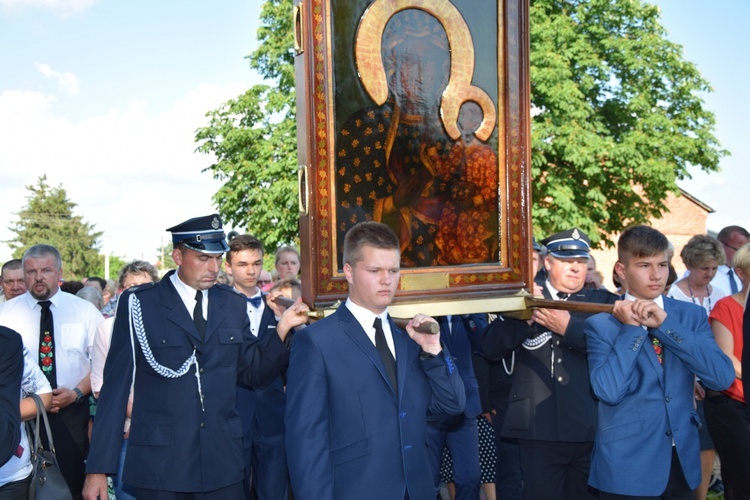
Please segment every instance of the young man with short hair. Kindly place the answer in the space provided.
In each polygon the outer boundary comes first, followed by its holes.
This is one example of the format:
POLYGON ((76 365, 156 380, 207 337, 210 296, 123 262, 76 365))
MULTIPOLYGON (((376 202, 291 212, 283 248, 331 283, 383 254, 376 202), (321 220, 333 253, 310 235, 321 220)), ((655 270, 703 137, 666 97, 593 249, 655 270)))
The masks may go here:
POLYGON ((692 499, 694 490, 701 481, 698 431, 699 421, 693 405, 693 384, 695 374, 710 388, 721 391, 733 383, 734 371, 731 361, 719 349, 713 337, 704 308, 662 296, 668 276, 667 239, 657 230, 644 226, 634 226, 623 232, 618 242, 618 260, 614 270, 629 286, 624 300, 616 301, 612 314, 599 314, 590 318, 585 324, 591 384, 594 393, 598 398, 598 430, 593 453, 589 484, 598 489, 602 499, 657 498, 692 499))
POLYGON ((394 299, 400 276, 400 242, 389 226, 376 222, 363 222, 351 228, 345 236, 343 271, 347 279, 349 298, 335 312, 297 333, 292 347, 287 386, 286 437, 288 462, 295 498, 338 500, 423 499, 435 497, 426 442, 427 413, 461 415, 465 406, 464 385, 449 354, 441 345, 439 335, 418 333, 414 328, 433 319, 418 313, 402 331, 388 315, 386 310, 394 299))
MULTIPOLYGON (((282 375, 286 370, 285 365, 270 384, 254 389, 241 386, 237 387, 237 405, 243 425, 243 456, 245 467, 244 494, 246 498, 250 499, 252 490, 256 499, 285 500, 287 495, 289 483, 284 440, 284 416, 286 400, 282 375)), ((229 250, 226 255, 225 270, 233 276, 234 288, 247 299, 247 313, 250 320, 252 334, 261 340, 277 331, 285 336, 292 326, 299 326, 300 322, 290 323, 289 317, 299 317, 291 313, 280 314, 278 320, 268 304, 258 285, 262 270, 264 251, 262 243, 252 235, 238 235, 229 242, 229 250)))

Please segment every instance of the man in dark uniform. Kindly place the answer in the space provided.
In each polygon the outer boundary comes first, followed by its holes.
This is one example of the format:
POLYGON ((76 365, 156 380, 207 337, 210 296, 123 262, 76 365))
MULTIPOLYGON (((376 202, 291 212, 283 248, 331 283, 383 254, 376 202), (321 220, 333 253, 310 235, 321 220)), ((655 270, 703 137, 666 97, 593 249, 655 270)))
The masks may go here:
MULTIPOLYGON (((526 499, 573 499, 596 498, 596 492, 587 487, 591 453, 596 430, 597 411, 589 380, 585 339, 583 331, 584 322, 590 314, 569 312, 556 309, 536 309, 530 321, 510 319, 492 322, 482 335, 482 345, 486 357, 497 360, 516 350, 515 373, 502 435, 519 440, 524 483, 524 494, 526 499)), ((613 303, 618 298, 607 291, 584 289, 589 253, 589 239, 580 229, 570 229, 541 240, 547 248, 544 264, 549 276, 540 286, 546 299, 602 303, 613 303)))
MULTIPOLYGON (((124 469, 124 482, 136 488, 138 499, 210 499, 241 498, 243 477, 242 428, 236 405, 236 388, 238 383, 253 387, 269 383, 288 360, 288 352, 280 335, 270 335, 259 341, 251 334, 245 298, 227 286, 215 284, 221 265, 222 254, 228 250, 221 222, 217 214, 192 219, 171 228, 174 247, 172 256, 179 269, 169 273, 159 282, 129 289, 120 300, 91 442, 84 496, 87 500, 106 499, 106 474, 115 474, 130 387, 134 382, 134 395, 129 443, 124 469)), ((292 306, 302 324, 307 320, 304 303, 292 306)))
POLYGON ((18 450, 20 439, 20 406, 21 384, 24 364, 22 350, 22 341, 20 335, 11 329, 0 326, 0 466, 4 465, 18 450))

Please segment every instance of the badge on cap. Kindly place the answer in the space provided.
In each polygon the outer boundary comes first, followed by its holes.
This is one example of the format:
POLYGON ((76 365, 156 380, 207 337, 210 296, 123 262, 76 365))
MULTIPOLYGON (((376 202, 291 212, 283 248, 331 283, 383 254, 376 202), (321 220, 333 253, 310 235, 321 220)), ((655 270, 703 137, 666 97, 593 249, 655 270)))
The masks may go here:
POLYGON ((229 250, 228 246, 226 242, 221 220, 217 214, 213 214, 205 216, 192 218, 168 229, 172 234, 173 245, 182 244, 191 249, 202 253, 213 254, 222 254, 229 250))

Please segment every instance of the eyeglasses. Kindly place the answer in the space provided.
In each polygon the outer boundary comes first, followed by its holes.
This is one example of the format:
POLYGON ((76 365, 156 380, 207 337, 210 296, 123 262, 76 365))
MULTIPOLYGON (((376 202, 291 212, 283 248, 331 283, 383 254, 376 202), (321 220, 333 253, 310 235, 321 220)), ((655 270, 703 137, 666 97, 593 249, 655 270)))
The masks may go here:
POLYGON ((257 283, 257 285, 264 285, 269 284, 272 282, 269 280, 258 280, 257 283))
POLYGON ((738 251, 739 249, 739 247, 735 247, 723 241, 720 241, 721 244, 735 251, 738 251))

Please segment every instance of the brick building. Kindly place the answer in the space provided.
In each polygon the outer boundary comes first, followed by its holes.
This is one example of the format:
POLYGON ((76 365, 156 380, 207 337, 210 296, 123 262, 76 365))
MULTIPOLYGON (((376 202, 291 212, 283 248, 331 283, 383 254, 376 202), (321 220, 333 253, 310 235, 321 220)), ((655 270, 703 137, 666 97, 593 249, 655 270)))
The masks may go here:
MULTIPOLYGON (((675 247, 675 254, 672 263, 676 270, 678 277, 684 273, 685 267, 679 255, 683 247, 692 236, 707 233, 707 220, 708 214, 713 213, 713 209, 680 188, 680 196, 676 196, 672 193, 668 194, 665 204, 669 211, 663 214, 662 219, 651 219, 650 225, 664 234, 675 247)), ((610 290, 615 290, 612 280, 612 273, 617 257, 616 247, 609 249, 598 249, 591 252, 597 263, 597 269, 603 274, 605 287, 610 290)), ((618 233, 610 238, 615 244, 619 237, 618 233)))

